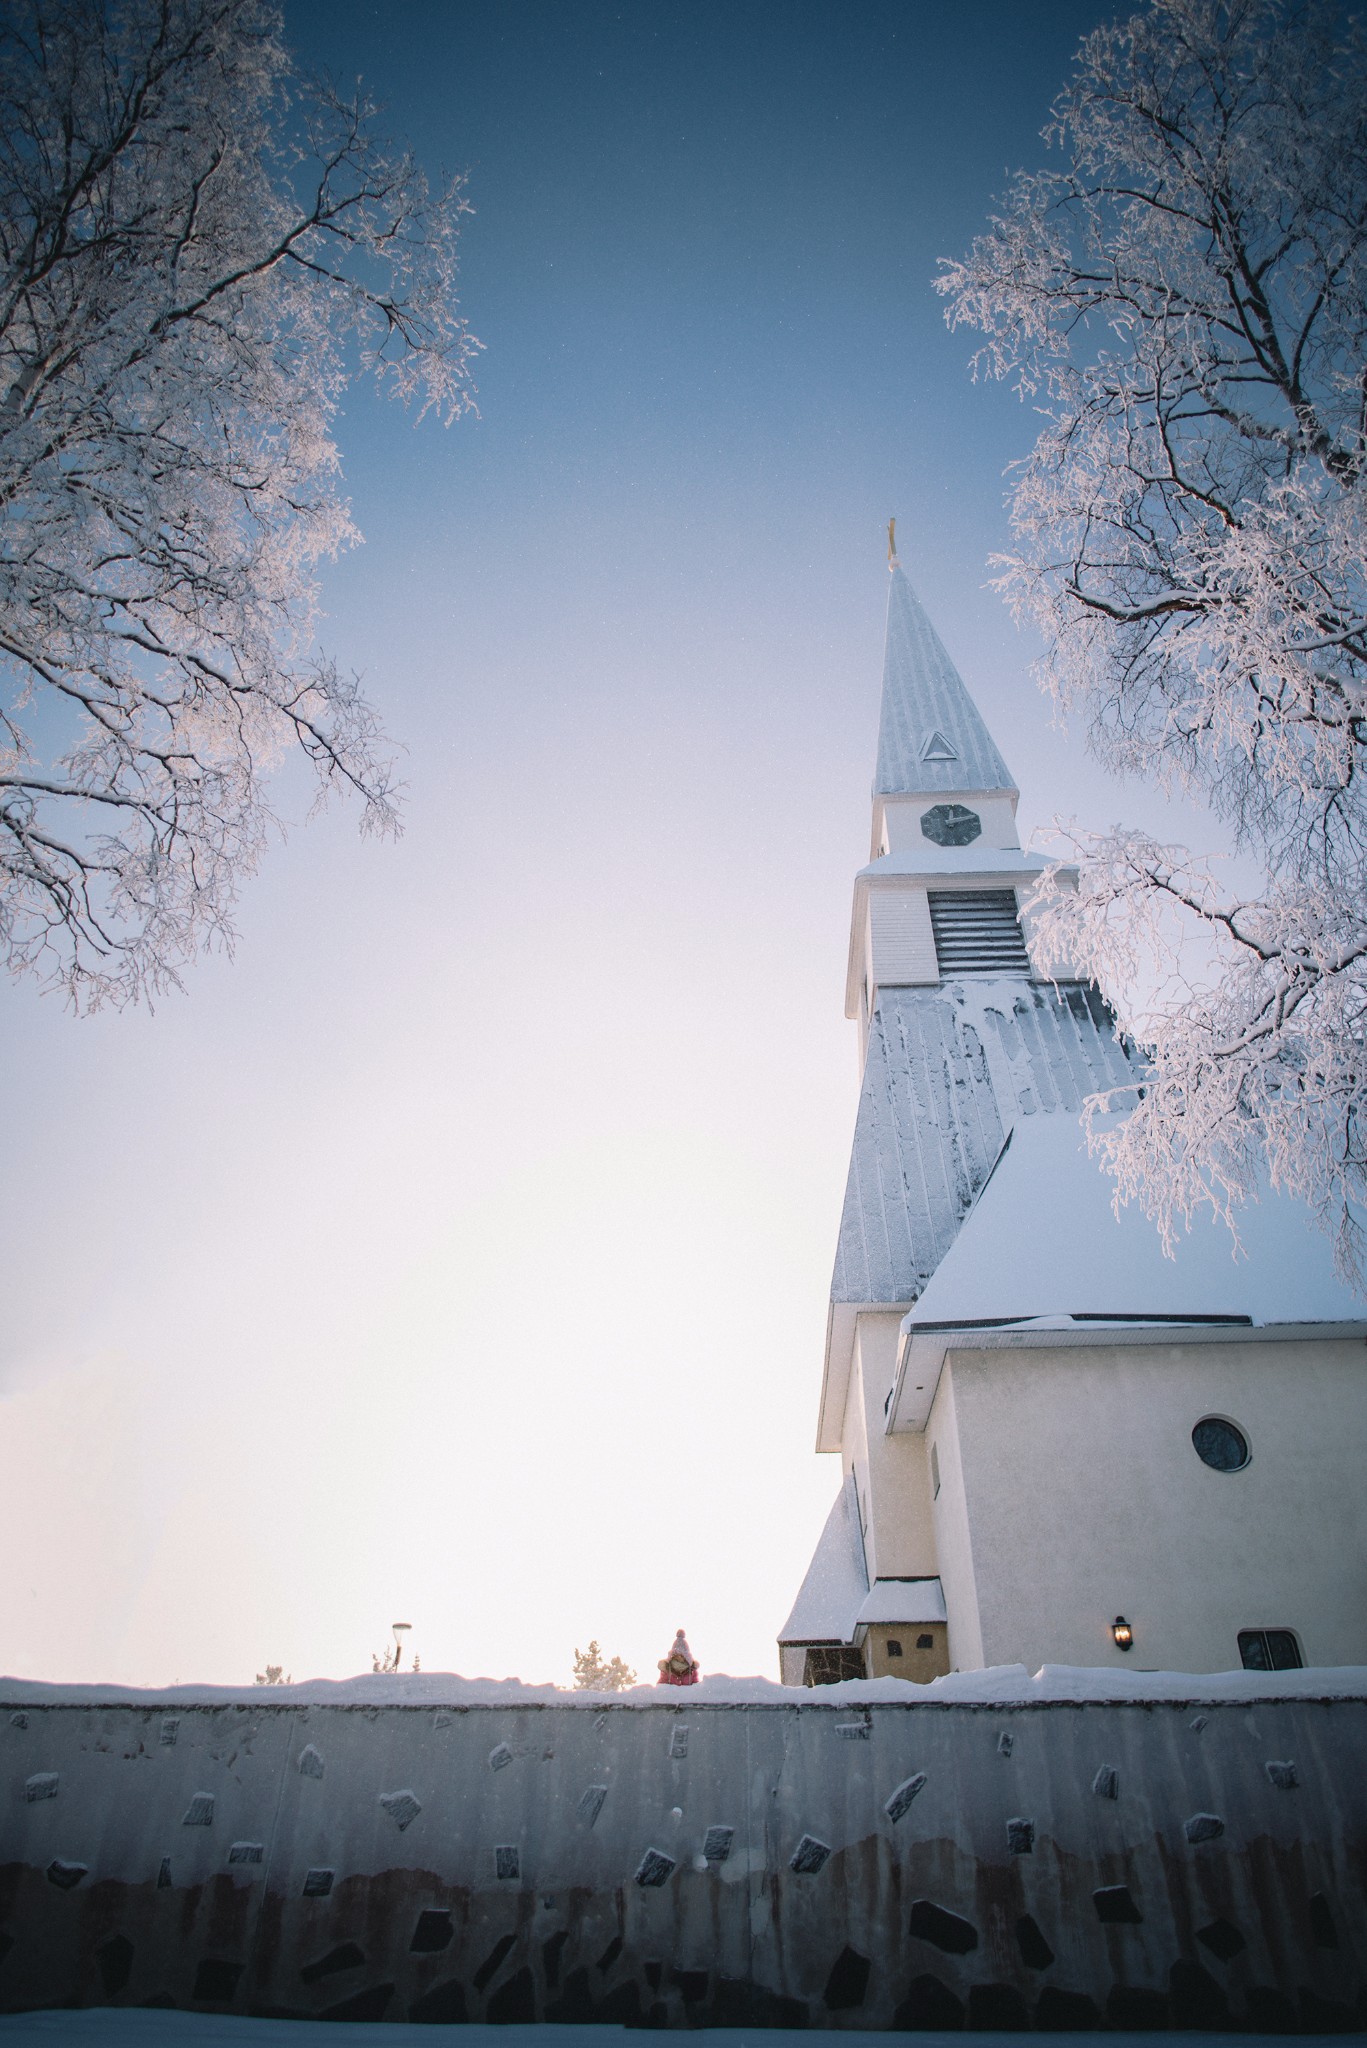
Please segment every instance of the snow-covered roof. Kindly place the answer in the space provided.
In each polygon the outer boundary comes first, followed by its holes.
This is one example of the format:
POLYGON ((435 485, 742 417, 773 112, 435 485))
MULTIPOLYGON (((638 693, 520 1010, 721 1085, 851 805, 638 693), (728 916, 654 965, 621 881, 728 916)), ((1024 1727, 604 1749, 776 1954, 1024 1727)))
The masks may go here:
POLYGON ((882 703, 874 794, 953 791, 1014 791, 1015 784, 977 708, 900 566, 893 566, 890 582, 882 703))
POLYGON ((1044 874, 1048 861, 1017 848, 1004 848, 975 844, 965 847, 940 848, 928 841, 913 851, 881 855, 856 873, 856 883, 905 877, 972 876, 975 886, 981 886, 983 876, 1000 876, 1020 885, 1044 874))
POLYGON ((856 1618, 869 1589, 855 1481, 852 1471, 846 1478, 832 1508, 790 1614, 779 1634, 779 1643, 851 1642, 856 1618))
POLYGON ((871 1027, 832 1287, 833 1299, 870 1305, 908 1303, 920 1296, 952 1244, 970 1204, 984 1183, 1013 1124, 1056 1109, 1078 1114, 1088 1093, 1129 1079, 1130 1069, 1101 996, 1080 984, 1057 989, 1016 979, 948 982, 937 988, 895 987, 880 989, 871 1027))
POLYGON ((1151 1341, 1155 1333, 1212 1340, 1236 1331, 1367 1331, 1367 1306, 1334 1273, 1331 1244, 1299 1203, 1266 1187, 1239 1212, 1239 1251, 1224 1224, 1200 1216, 1167 1258, 1155 1227, 1134 1203, 1114 1214, 1114 1183, 1088 1151, 1076 1117, 1058 1114, 1020 1118, 958 1235, 901 1327, 908 1338, 888 1423, 891 1428, 921 1428, 947 1347, 970 1340, 994 1348, 1011 1343, 1151 1341))
POLYGON ((1013 1123, 1057 1109, 1077 1115, 1088 1093, 1125 1081, 1130 1070, 1108 1011, 1096 991, 1075 985, 1059 989, 1015 979, 950 981, 936 988, 892 987, 879 990, 871 1025, 831 1291, 832 1309, 818 1448, 838 1449, 855 1313, 859 1307, 911 1306, 949 1250, 1013 1123))
POLYGON ((1331 1243, 1301 1204, 1266 1187, 1239 1214, 1240 1257, 1228 1230, 1208 1216, 1196 1220, 1171 1259, 1165 1256, 1155 1227, 1134 1203, 1114 1214, 1114 1183, 1089 1151, 1074 1117, 1038 1116, 1018 1119, 995 1171, 904 1327, 1032 1318, 1241 1319, 1255 1326, 1356 1322, 1367 1319, 1367 1306, 1334 1273, 1331 1243), (1038 1226, 1043 1215, 1055 1225, 1043 1246, 1038 1226))
POLYGON ((939 1577, 913 1580, 879 1579, 875 1581, 856 1616, 856 1625, 881 1624, 915 1624, 947 1621, 947 1612, 941 1582, 939 1577))

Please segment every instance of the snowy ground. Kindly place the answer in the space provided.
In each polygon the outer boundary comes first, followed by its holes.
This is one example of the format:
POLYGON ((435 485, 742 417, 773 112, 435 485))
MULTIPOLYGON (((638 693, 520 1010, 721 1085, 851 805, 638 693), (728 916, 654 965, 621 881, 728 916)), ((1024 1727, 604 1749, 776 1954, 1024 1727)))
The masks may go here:
POLYGON ((947 1675, 922 1685, 895 1678, 850 1681, 812 1691, 759 1677, 710 1676, 687 1692, 645 1684, 615 1695, 444 1673, 365 1674, 346 1680, 316 1679, 271 1689, 203 1684, 137 1689, 110 1684, 61 1684, 0 1676, 0 1700, 6 1707, 96 1705, 256 1706, 333 1705, 455 1707, 557 1706, 601 1712, 604 1706, 795 1705, 958 1703, 1007 1705, 1046 1702, 1147 1702, 1234 1703, 1270 1699, 1367 1698, 1367 1667, 1334 1667, 1273 1672, 1239 1671, 1198 1674, 1114 1667, 1096 1668, 1045 1665, 1032 1676, 1022 1664, 947 1675))
MULTIPOLYGON (((97 2009, 0 2016, 0 2048, 183 2048, 282 2048, 297 2042, 300 2048, 343 2048, 432 2048, 437 2036, 445 2036, 453 2048, 615 2048, 626 2048, 626 2028, 611 2026, 460 2025, 416 2028, 403 2024, 370 2023, 360 2029, 344 2022, 255 2020, 223 2015, 155 2011, 97 2009)), ((887 2048, 889 2034, 867 2030, 690 2030, 689 2041, 697 2048, 887 2048)), ((1086 2040, 1106 2043, 1106 2048, 1152 2048, 1153 2034, 1107 2032, 1102 2035, 1038 2034, 1033 2038, 1054 2048, 1077 2048, 1086 2040)), ((1229 2048, 1267 2048, 1268 2036, 1227 2032, 1216 2035, 1189 2033, 1177 2038, 1229 2048)), ((983 2032, 971 2036, 979 2048, 1009 2048, 1020 2036, 983 2032)), ((963 2038, 957 2035, 924 2032, 914 2038, 932 2048, 963 2038)), ((1300 2043, 1327 2045, 1354 2037, 1301 2035, 1300 2043)))

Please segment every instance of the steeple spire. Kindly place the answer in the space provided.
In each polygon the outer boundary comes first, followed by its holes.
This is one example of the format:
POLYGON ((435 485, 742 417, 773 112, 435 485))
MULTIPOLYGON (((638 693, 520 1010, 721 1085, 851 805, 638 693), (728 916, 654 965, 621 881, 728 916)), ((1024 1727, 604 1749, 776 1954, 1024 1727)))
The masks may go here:
POLYGON ((895 556, 891 554, 884 678, 874 796, 950 792, 1016 792, 1016 785, 980 714, 895 556))

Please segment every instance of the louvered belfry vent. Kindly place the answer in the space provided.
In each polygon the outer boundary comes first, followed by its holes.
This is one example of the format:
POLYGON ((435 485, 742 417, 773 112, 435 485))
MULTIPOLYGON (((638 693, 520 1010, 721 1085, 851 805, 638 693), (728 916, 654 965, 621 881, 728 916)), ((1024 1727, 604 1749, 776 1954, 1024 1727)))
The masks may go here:
POLYGON ((1014 892, 1010 890, 983 891, 930 891, 929 903, 938 967, 942 978, 980 974, 1028 973, 1030 964, 1021 931, 1014 892))

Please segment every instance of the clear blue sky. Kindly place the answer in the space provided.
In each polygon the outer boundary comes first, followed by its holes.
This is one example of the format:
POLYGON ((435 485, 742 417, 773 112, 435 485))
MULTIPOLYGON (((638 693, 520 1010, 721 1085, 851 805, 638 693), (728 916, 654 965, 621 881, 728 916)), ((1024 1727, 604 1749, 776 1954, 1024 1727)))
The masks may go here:
POLYGON ((774 1642, 839 1476, 811 1453, 831 1260, 854 1111, 856 1048, 841 1010, 851 875, 866 855, 885 594, 883 523, 897 513, 901 554, 1023 786, 1022 819, 1156 817, 1152 802, 1107 788, 1050 724, 1026 671, 1031 652, 985 585, 987 555, 1005 542, 1002 470, 1033 438, 1031 415, 1002 390, 974 385, 929 285, 936 259, 966 246, 1012 166, 1040 158, 1039 129, 1093 6, 435 4, 296 0, 287 31, 308 62, 367 81, 427 163, 469 171, 463 302, 481 340, 480 415, 444 433, 357 389, 337 427, 364 548, 326 575, 324 644, 358 670, 407 753, 407 834, 395 848, 360 842, 342 810, 293 833, 246 894, 237 958, 203 962, 158 1010, 76 1021, 25 986, 0 992, 6 1153, 0 1380, 0 1639, 7 1668, 40 1678, 233 1679, 280 1660, 298 1676, 355 1671, 399 1617, 428 1667, 566 1680, 573 1648, 594 1636, 650 1673, 682 1623, 706 1669, 775 1670, 774 1642))

